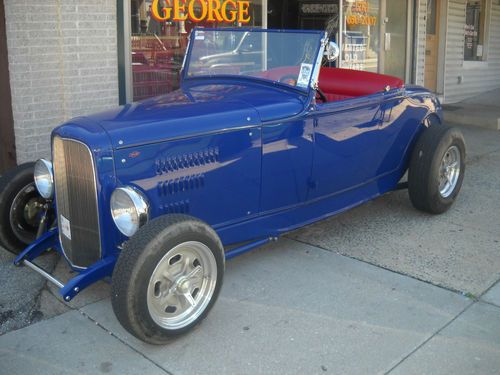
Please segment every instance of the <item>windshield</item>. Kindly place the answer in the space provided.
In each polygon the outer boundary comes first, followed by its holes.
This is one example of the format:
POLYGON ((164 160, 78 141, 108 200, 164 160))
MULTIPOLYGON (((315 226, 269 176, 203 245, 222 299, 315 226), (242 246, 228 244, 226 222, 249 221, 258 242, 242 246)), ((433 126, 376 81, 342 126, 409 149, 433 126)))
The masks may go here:
POLYGON ((296 31, 221 29, 196 29, 192 39, 186 67, 186 78, 206 76, 241 76, 252 77, 277 82, 304 90, 308 89, 311 80, 324 33, 317 31, 296 31))

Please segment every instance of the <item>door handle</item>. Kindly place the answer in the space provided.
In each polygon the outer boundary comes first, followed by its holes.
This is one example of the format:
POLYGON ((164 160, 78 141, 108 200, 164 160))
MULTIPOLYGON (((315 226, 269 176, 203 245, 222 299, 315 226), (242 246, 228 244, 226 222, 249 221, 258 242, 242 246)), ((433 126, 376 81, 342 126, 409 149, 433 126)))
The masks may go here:
POLYGON ((391 33, 385 33, 385 51, 389 51, 391 48, 391 33))

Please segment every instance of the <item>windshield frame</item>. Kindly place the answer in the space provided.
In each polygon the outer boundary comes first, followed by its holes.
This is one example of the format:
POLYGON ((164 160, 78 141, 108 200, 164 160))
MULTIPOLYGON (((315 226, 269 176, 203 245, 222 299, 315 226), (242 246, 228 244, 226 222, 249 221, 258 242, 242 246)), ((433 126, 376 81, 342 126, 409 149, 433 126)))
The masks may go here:
POLYGON ((226 80, 248 81, 262 83, 292 90, 301 94, 308 95, 312 89, 316 89, 323 53, 328 40, 326 32, 321 30, 303 30, 273 29, 251 28, 240 27, 238 28, 216 28, 194 27, 188 39, 188 44, 182 65, 181 78, 181 84, 184 82, 191 82, 199 80, 226 80), (318 44, 316 48, 316 58, 313 65, 313 70, 310 76, 308 85, 303 87, 293 86, 281 82, 253 76, 230 74, 216 74, 206 75, 188 76, 189 66, 191 62, 191 57, 194 44, 194 39, 197 31, 216 31, 239 32, 279 33, 314 34, 318 36, 318 44))

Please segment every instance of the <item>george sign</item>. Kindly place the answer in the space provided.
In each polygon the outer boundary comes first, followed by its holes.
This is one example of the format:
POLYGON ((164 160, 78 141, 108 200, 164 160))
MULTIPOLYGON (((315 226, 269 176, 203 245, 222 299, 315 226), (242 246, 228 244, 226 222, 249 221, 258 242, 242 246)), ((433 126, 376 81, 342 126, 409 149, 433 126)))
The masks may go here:
POLYGON ((232 0, 166 0, 167 7, 159 7, 160 0, 153 0, 151 11, 153 18, 160 22, 169 21, 184 21, 189 20, 196 23, 204 21, 226 23, 232 23, 236 22, 246 24, 250 22, 251 18, 249 14, 250 1, 232 0))
POLYGON ((338 6, 337 4, 329 3, 303 3, 300 8, 301 12, 301 13, 305 14, 318 15, 333 14, 337 14, 338 12, 338 6))

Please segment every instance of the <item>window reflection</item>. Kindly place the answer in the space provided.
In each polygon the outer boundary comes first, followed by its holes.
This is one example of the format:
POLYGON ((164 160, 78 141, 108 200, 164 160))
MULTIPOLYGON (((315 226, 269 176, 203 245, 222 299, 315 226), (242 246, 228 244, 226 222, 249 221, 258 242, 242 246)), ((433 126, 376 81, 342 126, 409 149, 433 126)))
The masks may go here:
MULTIPOLYGON (((159 14, 164 15, 163 8, 173 6, 175 2, 163 0, 156 1, 150 0, 131 0, 131 39, 133 100, 135 101, 167 93, 180 88, 180 71, 190 32, 195 26, 204 27, 232 27, 247 26, 254 27, 262 25, 262 1, 251 1, 248 8, 248 15, 250 22, 244 25, 237 22, 225 22, 201 20, 196 21, 189 19, 178 21, 169 20, 159 21, 153 17, 152 6, 157 5, 159 14)), ((196 15, 202 15, 201 0, 181 0, 180 4, 185 5, 187 10, 192 3, 192 9, 196 15)), ((229 2, 229 8, 235 2, 229 2)), ((187 15, 180 12, 182 17, 187 15)))

